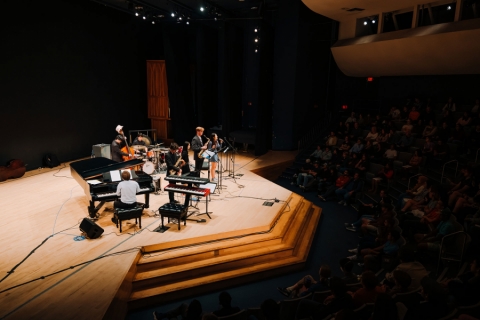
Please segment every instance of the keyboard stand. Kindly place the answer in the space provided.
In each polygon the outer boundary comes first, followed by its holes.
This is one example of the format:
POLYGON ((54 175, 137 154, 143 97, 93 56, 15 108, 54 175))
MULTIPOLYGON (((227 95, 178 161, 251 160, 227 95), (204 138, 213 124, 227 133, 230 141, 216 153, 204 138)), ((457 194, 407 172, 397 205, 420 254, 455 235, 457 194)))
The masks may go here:
MULTIPOLYGON (((190 211, 187 215, 187 220, 194 221, 199 222, 197 223, 206 222, 206 220, 204 219, 199 219, 199 220, 191 218, 189 220, 189 217, 195 214, 196 214, 196 216, 204 215, 206 214, 210 220, 212 216, 208 215, 213 212, 208 212, 208 199, 209 195, 208 194, 205 198, 206 202, 206 210, 204 213, 200 213, 197 206, 195 206, 189 205, 192 207, 198 210, 190 211)), ((190 199, 191 202, 194 200, 190 199)), ((200 198, 198 195, 197 198, 200 198)), ((200 199, 199 200, 198 202, 200 202, 200 199)))

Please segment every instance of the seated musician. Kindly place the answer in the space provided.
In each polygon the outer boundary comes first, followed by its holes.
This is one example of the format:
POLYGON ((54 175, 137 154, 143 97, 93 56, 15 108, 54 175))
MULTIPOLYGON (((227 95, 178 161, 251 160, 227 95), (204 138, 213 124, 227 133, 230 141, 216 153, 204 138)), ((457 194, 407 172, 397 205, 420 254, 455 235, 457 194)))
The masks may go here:
POLYGON ((182 167, 182 174, 185 175, 189 174, 191 170, 190 171, 189 161, 189 157, 190 143, 187 141, 185 141, 183 145, 181 156, 185 163, 182 167))
POLYGON ((112 160, 116 161, 117 162, 122 162, 124 161, 122 157, 125 156, 129 156, 129 154, 121 150, 121 144, 123 140, 123 136, 121 135, 117 135, 114 141, 112 142, 111 147, 111 154, 112 160))
MULTIPOLYGON (((179 159, 181 159, 181 156, 176 152, 178 148, 178 144, 173 142, 170 146, 169 152, 165 155, 165 159, 167 166, 167 175, 179 175, 179 177, 182 173, 182 170, 180 166, 179 159)), ((169 199, 170 203, 180 203, 174 199, 174 192, 170 191, 169 192, 169 199)))
MULTIPOLYGON (((139 133, 137 137, 134 141, 133 140, 132 146, 144 146, 144 148, 139 148, 144 150, 144 152, 147 152, 148 148, 147 150, 146 144, 143 137, 144 137, 142 133, 139 133)), ((136 151, 139 152, 138 148, 136 151)))
MULTIPOLYGON (((121 198, 114 201, 114 207, 115 209, 119 208, 124 209, 132 208, 136 206, 136 194, 140 192, 139 184, 135 181, 130 180, 130 171, 123 171, 121 175, 122 181, 117 185, 117 189, 116 194, 121 198)), ((113 216, 112 222, 116 223, 116 220, 113 216)))

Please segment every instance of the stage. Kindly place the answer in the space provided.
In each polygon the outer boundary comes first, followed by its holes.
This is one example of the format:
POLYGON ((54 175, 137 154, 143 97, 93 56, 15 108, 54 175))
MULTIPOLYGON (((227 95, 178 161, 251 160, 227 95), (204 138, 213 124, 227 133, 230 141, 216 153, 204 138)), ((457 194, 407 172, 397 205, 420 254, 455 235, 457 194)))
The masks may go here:
MULTIPOLYGON (((168 202, 168 193, 150 194, 150 208, 144 210, 141 230, 132 220, 123 223, 122 234, 111 221, 113 210, 111 202, 105 204, 96 223, 106 230, 99 239, 80 239, 79 223, 87 216, 87 200, 83 190, 71 176, 68 163, 56 168, 30 171, 22 178, 0 183, 0 197, 2 205, 2 226, 0 271, 2 278, 36 248, 33 253, 0 283, 0 318, 4 319, 73 319, 98 319, 124 316, 132 298, 136 293, 139 302, 131 304, 136 308, 147 305, 158 298, 158 294, 146 298, 148 283, 132 284, 134 277, 145 279, 146 275, 138 276, 139 264, 147 265, 159 257, 171 259, 170 265, 161 268, 173 269, 171 264, 175 265, 202 251, 205 256, 210 249, 216 257, 229 248, 237 248, 257 245, 263 241, 274 241, 271 237, 275 236, 280 243, 300 242, 288 235, 288 227, 294 225, 292 213, 296 207, 307 207, 302 198, 258 175, 288 165, 295 158, 295 152, 270 152, 259 158, 249 154, 236 155, 235 171, 236 178, 224 177, 223 184, 224 188, 216 191, 208 205, 211 219, 204 215, 198 218, 205 219, 205 223, 189 221, 178 230, 174 223, 169 224, 170 229, 163 233, 153 232, 161 223, 157 210, 162 205, 168 202), (263 206, 264 201, 274 202, 272 206, 263 206), (132 287, 137 287, 138 292, 132 294, 132 287)), ((171 289, 171 298, 182 297, 181 289, 171 289)), ((205 212, 205 198, 198 203, 198 212, 205 212)), ((150 266, 144 269, 151 273, 155 272, 155 268, 150 266)), ((198 286, 184 279, 187 287, 198 286)), ((288 244, 295 255, 295 245, 288 244)), ((138 201, 144 202, 144 196, 138 196, 138 201)), ((233 257, 222 257, 232 263, 233 257)), ((162 175, 162 188, 167 184, 162 175)), ((208 259, 195 257, 195 262, 208 259)), ((175 278, 182 277, 177 269, 175 278)), ((305 227, 299 224, 295 232, 305 227)), ((236 256, 243 254, 237 249, 236 256)), ((182 196, 177 196, 179 201, 183 201, 182 196)))

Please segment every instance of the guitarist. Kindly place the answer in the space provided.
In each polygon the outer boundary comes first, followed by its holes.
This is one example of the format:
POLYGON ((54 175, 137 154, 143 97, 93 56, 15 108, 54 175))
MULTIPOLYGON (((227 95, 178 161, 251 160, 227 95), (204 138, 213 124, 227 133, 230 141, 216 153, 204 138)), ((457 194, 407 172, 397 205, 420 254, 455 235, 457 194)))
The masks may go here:
MULTIPOLYGON (((178 147, 179 149, 178 144, 174 142, 170 144, 169 152, 165 155, 165 159, 167 166, 167 175, 176 175, 181 176, 182 172, 182 170, 178 164, 180 158, 181 160, 181 155, 177 154, 178 147)), ((169 192, 169 199, 170 203, 180 203, 174 199, 174 192, 170 191, 169 192)), ((186 194, 186 200, 185 204, 189 205, 188 204, 190 195, 186 194)), ((169 182, 172 183, 176 184, 176 182, 169 182)))
POLYGON ((123 136, 119 134, 112 143, 111 146, 111 154, 112 160, 116 161, 117 162, 122 162, 124 161, 123 157, 126 156, 128 158, 129 154, 122 151, 121 149, 121 145, 123 141, 123 136))

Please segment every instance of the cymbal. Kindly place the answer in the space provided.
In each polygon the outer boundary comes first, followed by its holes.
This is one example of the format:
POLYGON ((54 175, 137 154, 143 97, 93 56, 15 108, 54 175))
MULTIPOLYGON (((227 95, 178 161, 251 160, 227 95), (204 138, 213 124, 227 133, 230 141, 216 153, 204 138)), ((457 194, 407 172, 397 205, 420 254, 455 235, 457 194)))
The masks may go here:
POLYGON ((134 145, 131 147, 135 150, 145 149, 146 147, 147 146, 139 145, 134 145))

